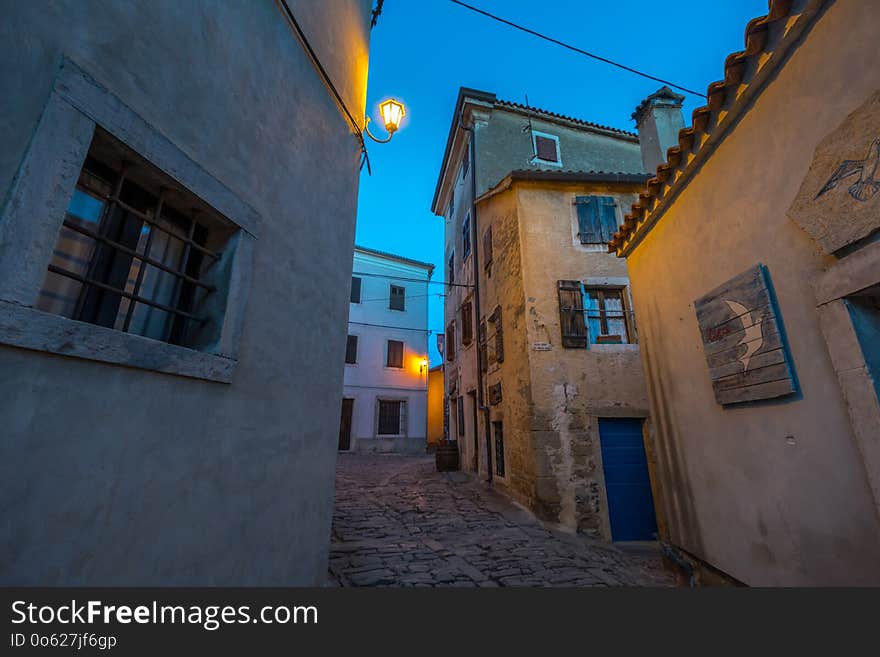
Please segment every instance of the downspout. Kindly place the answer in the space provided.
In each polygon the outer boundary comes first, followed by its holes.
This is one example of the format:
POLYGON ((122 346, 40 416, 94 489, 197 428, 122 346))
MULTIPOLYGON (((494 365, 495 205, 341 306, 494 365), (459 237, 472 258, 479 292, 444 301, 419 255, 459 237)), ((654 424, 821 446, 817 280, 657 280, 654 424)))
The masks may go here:
POLYGON ((467 128, 463 126, 460 115, 459 120, 459 128, 470 133, 469 146, 469 165, 471 176, 472 195, 471 206, 471 243, 474 272, 474 299, 477 310, 477 333, 478 341, 477 350, 476 369, 478 389, 477 402, 484 419, 484 429, 486 449, 487 481, 491 483, 493 479, 491 445, 489 408, 485 405, 484 392, 484 384, 479 345, 479 329, 482 313, 482 308, 480 298, 480 274, 478 249, 479 239, 476 199, 476 172, 475 131, 473 127, 467 128))

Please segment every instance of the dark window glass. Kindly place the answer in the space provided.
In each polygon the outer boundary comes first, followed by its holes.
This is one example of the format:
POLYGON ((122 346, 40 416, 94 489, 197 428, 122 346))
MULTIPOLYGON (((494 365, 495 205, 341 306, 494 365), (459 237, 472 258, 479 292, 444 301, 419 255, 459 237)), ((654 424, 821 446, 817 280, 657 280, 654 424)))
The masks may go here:
POLYGON ((346 364, 354 364, 357 362, 358 336, 348 334, 345 360, 346 364))
POLYGON ((380 435, 400 435, 404 433, 402 430, 403 409, 405 402, 397 401, 379 400, 377 433, 380 435))
POLYGON ((352 277, 351 289, 350 296, 350 303, 361 303, 361 287, 362 279, 358 277, 352 277))
POLYGON ((404 352, 404 345, 403 341, 389 340, 387 342, 387 354, 386 367, 403 368, 404 352))
POLYGON ((169 177, 99 128, 95 135, 67 209, 36 307, 46 312, 166 342, 197 348, 211 341, 212 329, 205 302, 217 293, 213 284, 203 279, 220 256, 217 248, 233 236, 237 228, 169 177))
POLYGON ((468 213, 462 226, 462 258, 466 259, 469 255, 471 251, 471 245, 470 214, 468 213))
POLYGON ((393 310, 397 310, 401 311, 405 310, 405 288, 400 286, 392 285, 390 287, 390 295, 389 308, 393 310))

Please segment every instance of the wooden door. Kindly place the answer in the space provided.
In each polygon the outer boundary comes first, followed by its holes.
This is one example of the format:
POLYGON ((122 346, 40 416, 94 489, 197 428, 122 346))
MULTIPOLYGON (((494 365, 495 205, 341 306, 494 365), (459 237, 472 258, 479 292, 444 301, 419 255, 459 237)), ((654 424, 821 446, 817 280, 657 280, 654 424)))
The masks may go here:
POLYGON ((342 407, 338 448, 339 451, 349 451, 351 446, 352 417, 354 398, 344 398, 342 401, 342 407))

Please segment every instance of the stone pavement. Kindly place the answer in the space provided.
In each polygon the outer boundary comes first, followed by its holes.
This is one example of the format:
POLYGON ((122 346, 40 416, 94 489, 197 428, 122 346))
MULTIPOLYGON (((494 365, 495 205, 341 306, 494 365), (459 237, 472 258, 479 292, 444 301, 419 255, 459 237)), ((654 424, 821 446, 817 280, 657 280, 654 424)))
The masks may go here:
POLYGON ((536 586, 672 586, 674 578, 662 568, 658 551, 651 546, 623 549, 598 541, 551 530, 500 493, 466 473, 437 473, 432 456, 421 456, 339 454, 338 464, 328 586, 440 586, 463 587, 536 586))

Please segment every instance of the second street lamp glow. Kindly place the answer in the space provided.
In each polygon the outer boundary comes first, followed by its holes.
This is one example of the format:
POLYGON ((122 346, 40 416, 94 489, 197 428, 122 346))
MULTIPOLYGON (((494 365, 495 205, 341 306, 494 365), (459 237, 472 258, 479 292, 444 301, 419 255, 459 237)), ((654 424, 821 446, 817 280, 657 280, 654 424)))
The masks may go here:
POLYGON ((400 126, 402 119, 405 115, 405 109, 403 104, 394 99, 388 99, 379 104, 379 108, 385 127, 389 134, 393 134, 400 126))

